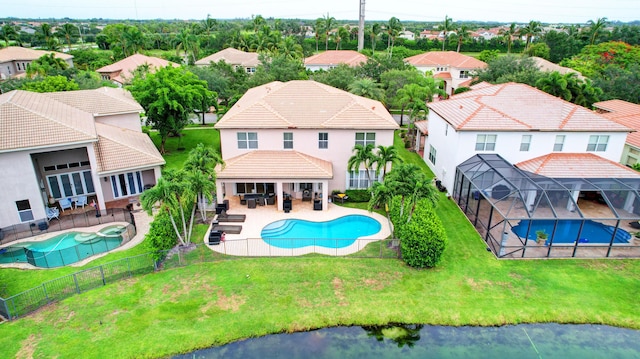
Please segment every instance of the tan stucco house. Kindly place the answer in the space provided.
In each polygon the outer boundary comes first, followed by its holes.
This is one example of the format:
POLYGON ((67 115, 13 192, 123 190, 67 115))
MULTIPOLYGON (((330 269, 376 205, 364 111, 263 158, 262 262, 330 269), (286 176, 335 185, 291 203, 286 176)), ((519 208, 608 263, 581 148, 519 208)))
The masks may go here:
POLYGON ((155 57, 152 57, 140 54, 135 54, 109 65, 103 67, 96 70, 101 76, 102 80, 108 80, 121 87, 126 84, 127 84, 133 79, 135 70, 139 67, 144 65, 149 66, 149 70, 153 73, 156 69, 168 66, 179 67, 180 65, 170 61, 155 57))
POLYGON ((216 63, 222 60, 236 69, 244 69, 245 72, 250 74, 255 73, 257 66, 261 63, 259 59, 259 54, 257 53, 241 51, 234 48, 227 48, 194 62, 196 66, 208 66, 212 63, 216 63))
POLYGON ((214 125, 220 131, 221 153, 226 166, 217 168, 217 197, 220 204, 225 197, 250 193, 272 193, 277 199, 278 210, 282 210, 282 200, 285 194, 300 199, 305 192, 317 193, 322 202, 322 209, 326 209, 329 196, 333 190, 368 188, 370 184, 364 169, 350 173, 347 169, 347 163, 356 144, 368 144, 388 146, 393 145, 394 132, 399 126, 380 102, 362 97, 313 81, 291 81, 286 83, 273 82, 251 89, 214 125))
POLYGON ((0 95, 0 167, 4 169, 0 173, 0 228, 45 219, 45 206, 57 203, 60 199, 75 198, 86 195, 99 205, 99 209, 104 210, 109 202, 135 196, 142 192, 146 185, 154 185, 160 174, 160 168, 165 162, 148 136, 141 131, 139 114, 143 111, 141 107, 125 90, 112 88, 50 93, 38 93, 16 90, 0 95))
POLYGON ((336 67, 341 64, 344 64, 351 67, 356 67, 366 63, 368 59, 365 55, 353 50, 329 50, 317 54, 307 58, 304 61, 305 68, 310 71, 329 70, 336 67))
POLYGON ((405 62, 412 65, 421 72, 425 73, 430 72, 435 78, 439 78, 444 82, 445 86, 444 90, 447 95, 453 95, 457 88, 470 86, 475 70, 485 68, 488 64, 472 57, 452 51, 432 51, 412 56, 404 59, 405 62))
POLYGON ((73 56, 68 54, 52 51, 37 50, 33 49, 14 46, 10 46, 2 49, 0 49, 0 80, 3 80, 22 75, 26 73, 27 67, 31 62, 45 55, 52 53, 54 53, 55 57, 63 60, 71 67, 73 67, 73 56))

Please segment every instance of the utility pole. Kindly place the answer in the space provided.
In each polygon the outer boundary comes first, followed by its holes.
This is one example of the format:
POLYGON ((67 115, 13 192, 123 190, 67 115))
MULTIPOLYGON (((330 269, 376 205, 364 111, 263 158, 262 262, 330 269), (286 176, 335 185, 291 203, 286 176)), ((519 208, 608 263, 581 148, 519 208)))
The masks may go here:
POLYGON ((357 48, 359 52, 363 50, 364 44, 364 36, 365 14, 365 0, 360 0, 359 18, 358 37, 358 46, 357 48))

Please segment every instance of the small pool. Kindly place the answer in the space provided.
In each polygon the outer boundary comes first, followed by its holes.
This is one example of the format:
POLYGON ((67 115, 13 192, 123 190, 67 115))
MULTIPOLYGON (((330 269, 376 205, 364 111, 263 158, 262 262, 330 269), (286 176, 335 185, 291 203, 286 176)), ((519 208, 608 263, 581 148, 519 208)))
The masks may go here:
POLYGON ((74 263, 96 254, 102 253, 118 247, 122 243, 123 235, 127 227, 120 225, 111 225, 100 229, 97 233, 77 232, 68 232, 57 235, 43 241, 33 242, 23 242, 0 249, 0 263, 29 263, 37 267, 47 268, 58 267, 74 263))
POLYGON ((273 246, 281 248, 300 248, 308 246, 319 246, 327 248, 341 248, 346 247, 354 243, 360 237, 372 235, 380 231, 381 225, 378 221, 370 217, 362 215, 350 215, 324 222, 318 222, 296 219, 288 219, 276 221, 269 224, 262 229, 261 236, 266 243, 273 246))
MULTIPOLYGON (((536 231, 543 230, 549 235, 547 243, 553 241, 553 243, 573 243, 579 238, 579 243, 609 244, 611 240, 615 227, 591 220, 585 220, 581 233, 580 230, 581 220, 558 220, 555 235, 553 237, 554 223, 557 221, 551 220, 521 220, 518 224, 512 228, 513 232, 522 238, 525 238, 530 221, 531 227, 527 239, 536 240, 536 231)), ((628 232, 618 227, 616 234, 614 243, 629 243, 631 236, 628 232)))

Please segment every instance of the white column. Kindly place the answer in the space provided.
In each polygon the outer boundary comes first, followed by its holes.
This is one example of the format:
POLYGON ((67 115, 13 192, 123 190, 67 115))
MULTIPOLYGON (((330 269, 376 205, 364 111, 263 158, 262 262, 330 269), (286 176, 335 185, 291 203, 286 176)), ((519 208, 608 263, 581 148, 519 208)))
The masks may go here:
POLYGON ((277 210, 279 211, 283 211, 283 185, 282 181, 277 181, 276 184, 276 192, 277 206, 277 210))
MULTIPOLYGON (((100 181, 101 179, 98 175, 96 170, 97 168, 97 161, 94 146, 94 144, 89 144, 86 148, 91 168, 91 175, 95 190, 99 209, 102 214, 106 214, 106 208, 103 191, 102 190, 102 184, 100 181)), ((110 177, 109 180, 110 183, 110 177)))
POLYGON ((579 198, 581 186, 581 183, 577 183, 574 187, 572 191, 570 191, 573 201, 574 202, 570 201, 570 199, 567 204, 567 210, 571 211, 571 212, 575 211, 574 201, 577 204, 579 198))
POLYGON ((324 211, 328 210, 328 199, 330 195, 328 185, 328 181, 326 180, 321 182, 322 184, 323 189, 322 198, 322 210, 324 211))
POLYGON ((222 204, 224 199, 224 195, 223 186, 224 182, 218 179, 216 179, 216 203, 218 204, 222 204))

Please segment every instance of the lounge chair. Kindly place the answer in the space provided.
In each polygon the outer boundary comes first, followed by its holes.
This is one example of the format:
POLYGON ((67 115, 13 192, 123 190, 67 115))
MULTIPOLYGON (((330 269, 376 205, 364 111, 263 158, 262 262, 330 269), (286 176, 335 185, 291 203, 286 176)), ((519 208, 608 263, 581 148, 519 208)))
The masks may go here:
POLYGON ((63 198, 58 201, 59 205, 63 212, 64 212, 65 209, 72 209, 72 202, 70 198, 63 198))
POLYGON ((87 200, 88 200, 86 195, 82 196, 79 196, 75 201, 75 208, 77 208, 82 205, 83 209, 85 205, 88 205, 87 200))
POLYGON ((50 221, 55 218, 59 220, 59 216, 60 212, 59 212, 58 208, 52 207, 46 207, 46 212, 47 220, 50 221))
POLYGON ((283 209, 285 213, 289 213, 292 209, 292 201, 290 200, 284 200, 283 203, 283 209))
POLYGON ((216 218, 218 222, 244 222, 246 218, 246 214, 228 214, 223 210, 216 218))
POLYGON ((217 245, 220 243, 222 236, 222 232, 215 230, 212 229, 210 232, 209 237, 209 245, 217 245))
POLYGON ((630 226, 635 229, 640 229, 640 221, 633 221, 629 223, 630 226))
POLYGON ((242 226, 236 225, 227 225, 213 224, 211 232, 212 231, 217 231, 221 233, 224 232, 230 234, 240 234, 242 230, 242 226))

